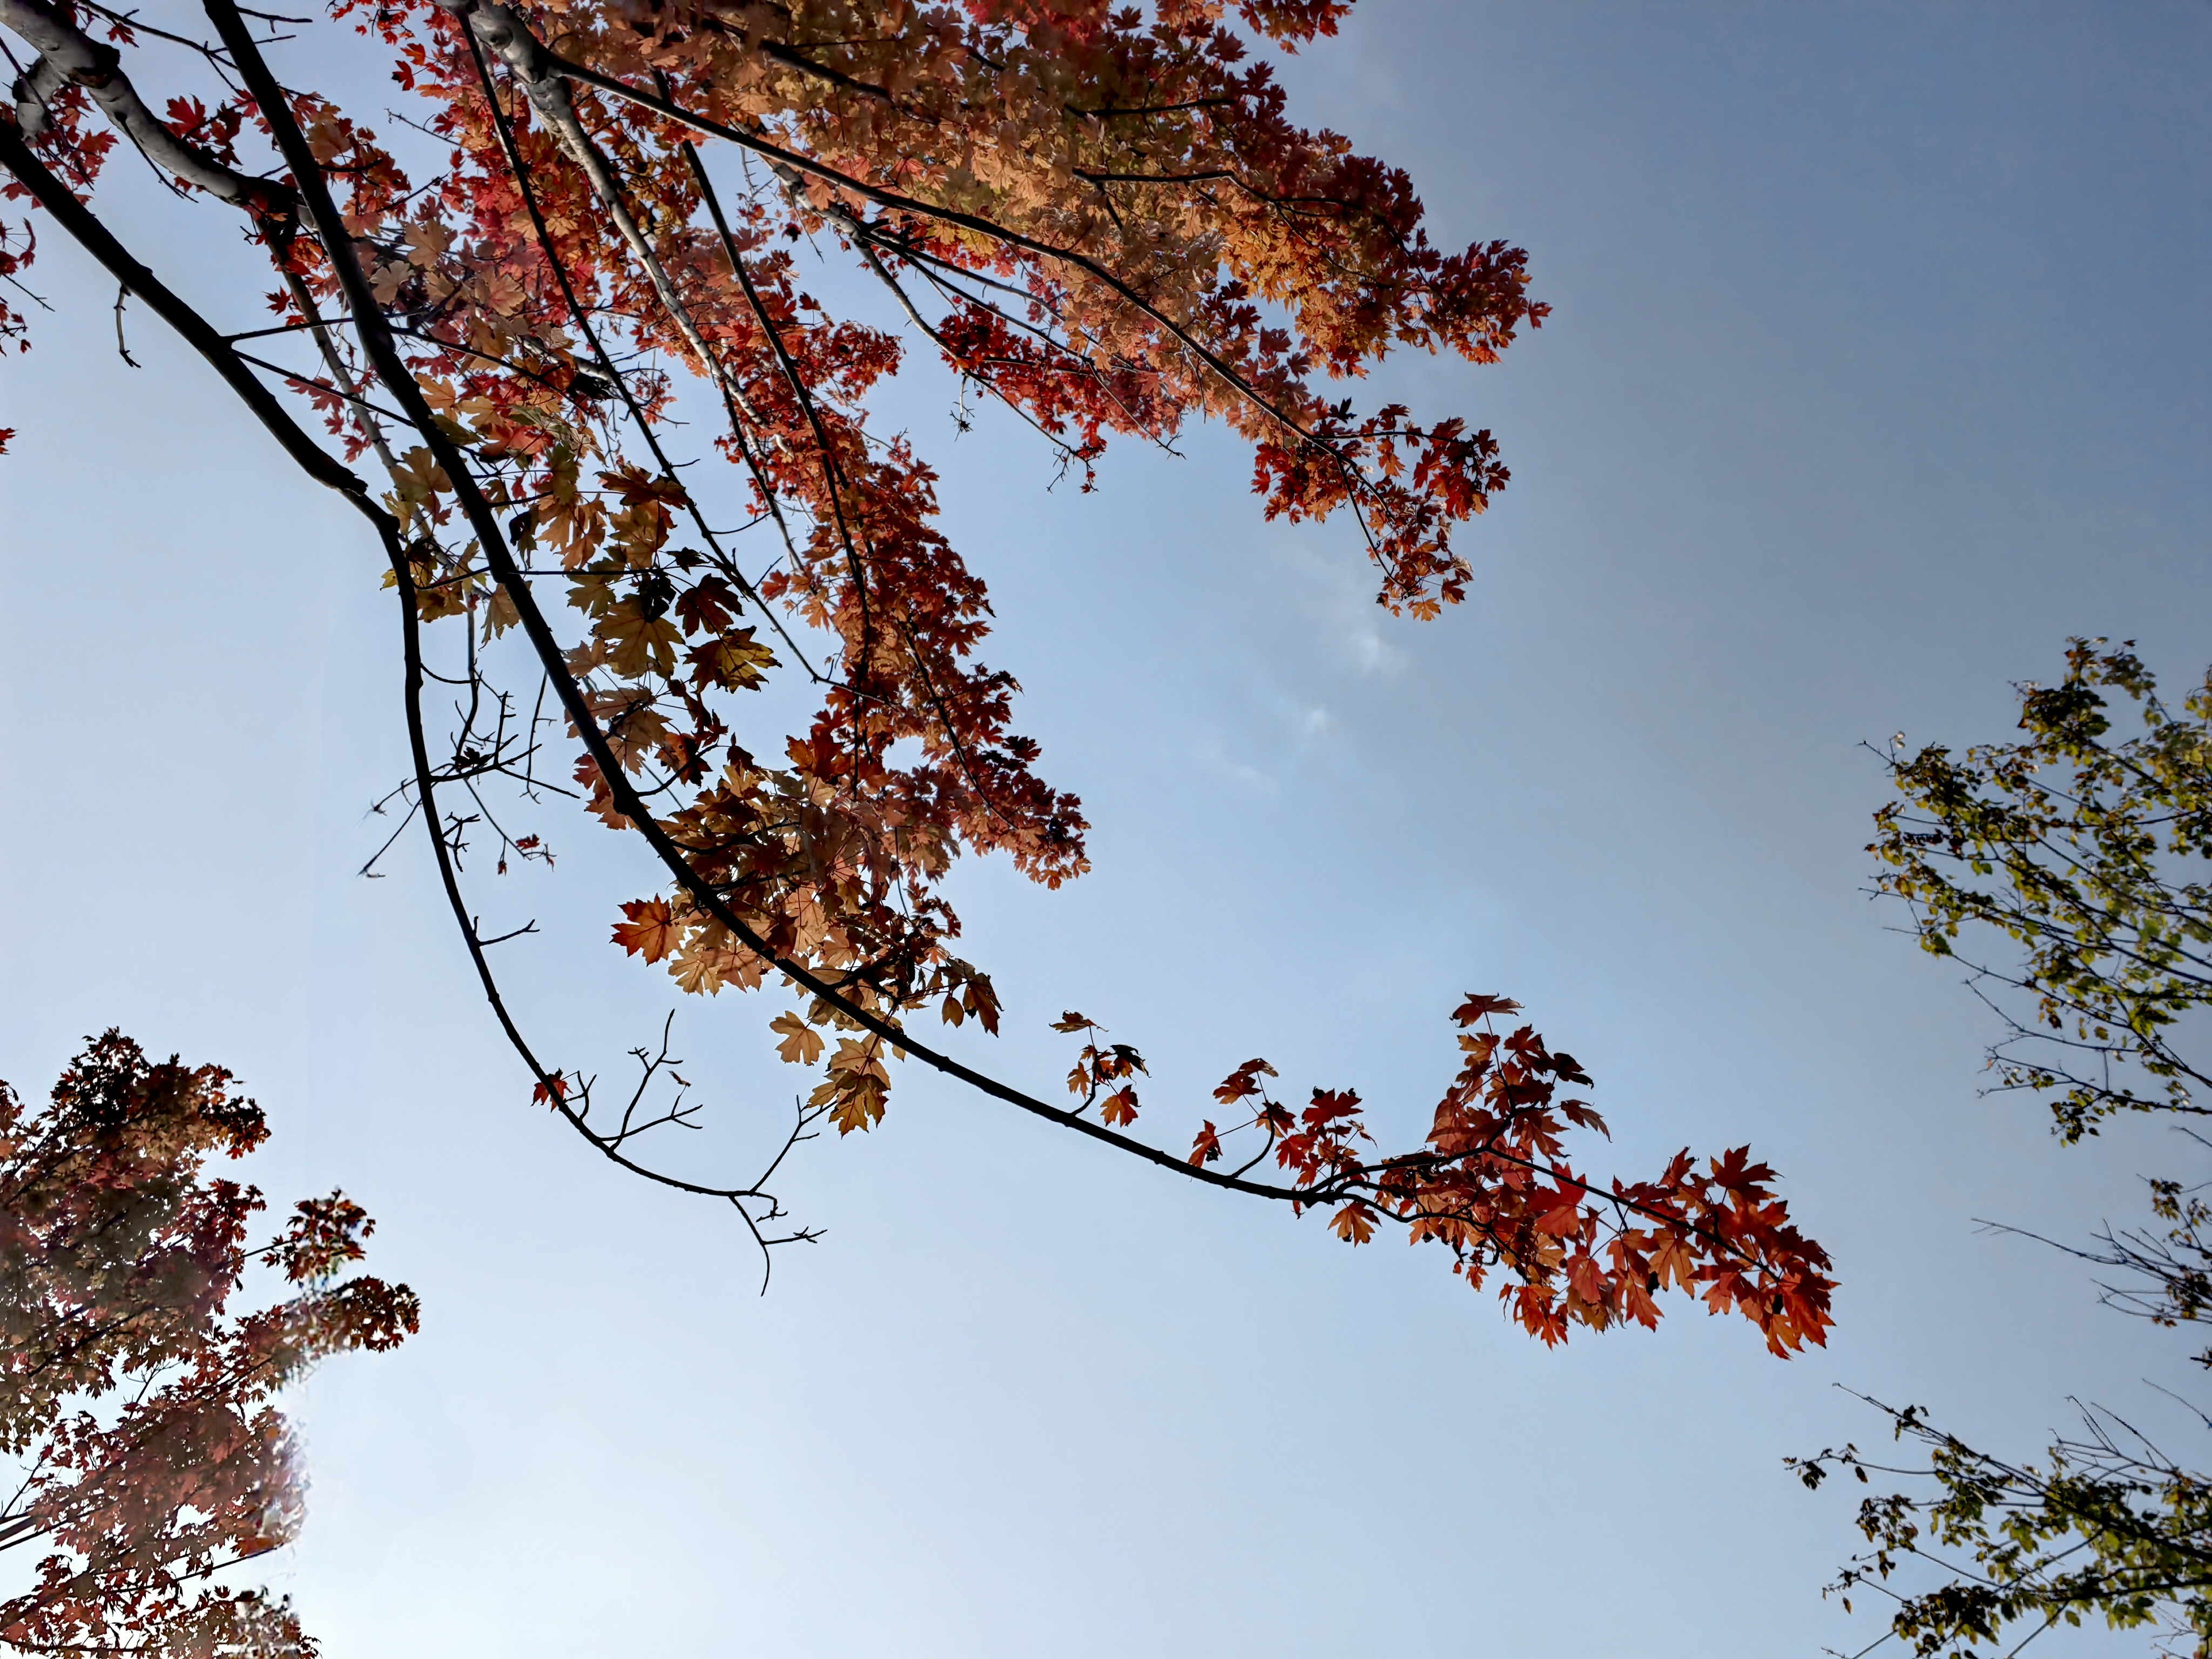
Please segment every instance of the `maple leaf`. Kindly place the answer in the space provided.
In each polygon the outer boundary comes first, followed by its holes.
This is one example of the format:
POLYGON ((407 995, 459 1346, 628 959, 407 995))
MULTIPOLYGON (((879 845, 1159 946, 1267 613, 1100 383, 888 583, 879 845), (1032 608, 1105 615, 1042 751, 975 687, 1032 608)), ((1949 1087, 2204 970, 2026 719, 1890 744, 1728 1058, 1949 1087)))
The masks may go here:
POLYGON ((1374 1234, 1376 1218, 1373 1212, 1363 1202, 1354 1201, 1345 1205, 1331 1220, 1331 1228, 1340 1238, 1356 1246, 1370 1241, 1374 1234))
POLYGON ((782 1039, 777 1045, 777 1052, 786 1062, 811 1066, 819 1056, 824 1046, 822 1036, 796 1015, 787 1012, 771 1021, 770 1030, 782 1034, 782 1039))
POLYGON ((594 633, 610 647, 606 659, 617 673, 633 679, 655 669, 665 674, 673 672, 675 662, 674 648, 682 640, 679 626, 663 617, 647 617, 631 606, 623 606, 599 621, 594 633))
POLYGON ((842 1038, 830 1062, 828 1078, 811 1093, 809 1104, 827 1109, 841 1136, 868 1130, 882 1120, 889 1090, 889 1079, 879 1057, 879 1041, 842 1038))
POLYGON ((755 630, 746 627, 726 632, 692 648, 684 658, 702 681, 730 690, 754 689, 764 682, 766 672, 778 665, 772 649, 757 641, 755 630))
POLYGON ((1463 1027, 1494 1013, 1514 1013, 1521 1011, 1522 1005, 1510 999, 1501 996, 1469 993, 1466 999, 1455 1012, 1453 1018, 1463 1027))
POLYGON ((1203 1123, 1194 1141, 1188 1162, 1194 1166, 1219 1161, 1222 1155, 1218 1130, 1210 1120, 1203 1123))
POLYGON ((621 907, 628 921, 613 925, 613 939, 629 953, 642 955, 647 963, 658 963, 674 948, 679 932, 667 900, 655 898, 624 902, 621 907))
POLYGON ((426 446, 412 447, 391 470, 393 489, 392 500, 404 523, 411 522, 416 510, 453 491, 453 481, 426 446))
POLYGON ((1361 1100, 1356 1091, 1316 1089, 1312 1092, 1312 1103, 1300 1114, 1304 1122, 1312 1127, 1331 1126, 1357 1118, 1361 1113, 1361 1100))
POLYGON ((1577 1197, 1563 1197, 1553 1207, 1540 1212, 1534 1217, 1533 1224, 1538 1232, 1560 1237, 1572 1237, 1582 1231, 1584 1217, 1577 1197))
POLYGON ((998 1033, 1000 1008, 995 990, 988 975, 969 971, 969 975, 962 994, 963 1005, 980 1021, 986 1031, 994 1036, 998 1033))
POLYGON ((1261 1074, 1272 1077, 1279 1075, 1263 1058, 1247 1060, 1213 1090, 1214 1099, 1224 1106, 1233 1105, 1238 1101, 1261 1092, 1263 1087, 1257 1079, 1261 1074))
POLYGON ((832 1091, 834 1100, 830 1118, 841 1135, 866 1131, 881 1120, 884 1108, 880 1090, 871 1082, 865 1080, 832 1091))
POLYGON ((520 613, 512 596, 502 588, 494 590, 486 603, 485 640, 495 638, 520 623, 520 613))
POLYGON ((1585 1103, 1571 1100, 1559 1102, 1558 1109, 1562 1115, 1577 1127, 1592 1129, 1610 1139, 1610 1132, 1602 1117, 1585 1103))
POLYGON ((687 635, 702 632, 720 635, 728 626, 738 605, 735 593, 719 576, 707 575, 675 598, 672 607, 687 635))
POLYGON ((625 504, 634 506, 649 504, 684 506, 690 499, 681 484, 672 478, 651 477, 636 468, 624 468, 600 474, 601 483, 617 491, 625 504))

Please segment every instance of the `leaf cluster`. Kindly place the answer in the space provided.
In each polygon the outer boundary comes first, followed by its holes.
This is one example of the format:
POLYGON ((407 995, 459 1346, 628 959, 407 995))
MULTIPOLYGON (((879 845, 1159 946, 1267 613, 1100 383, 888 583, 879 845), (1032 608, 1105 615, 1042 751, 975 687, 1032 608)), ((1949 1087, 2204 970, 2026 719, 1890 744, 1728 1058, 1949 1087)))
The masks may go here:
MULTIPOLYGON (((2212 897, 2202 862, 2212 854, 2212 674, 2173 711, 2130 645, 2075 639, 2058 684, 2019 686, 2021 739, 1952 750, 1893 742, 1887 759, 1903 799, 1876 813, 1880 890, 1907 902, 1922 946, 1948 960, 1963 938, 2002 936, 2020 954, 2002 964, 1967 957, 1975 990, 2005 1021, 2008 1036, 1990 1051, 2001 1087, 2046 1097, 2062 1142, 2075 1145, 2120 1113, 2180 1117, 2184 1145, 2205 1144, 2185 1121, 2203 1114, 2201 1061, 2191 1050, 2212 996, 2212 897)), ((2053 1627, 2099 1618, 2116 1629, 2159 1628, 2161 1650, 2212 1659, 2212 1478, 2189 1468, 2109 1410, 2081 1407, 2082 1433, 2054 1442, 2040 1462, 2014 1461, 1975 1448, 1914 1408, 1872 1404, 1890 1416, 1896 1440, 1925 1451, 1926 1462, 1905 1468, 1870 1462, 1851 1446, 1790 1462, 1810 1488, 1833 1469, 1906 1478, 1913 1487, 1865 1498, 1858 1522, 1872 1549, 1844 1567, 1831 1591, 1876 1590, 1895 1601, 1889 1632, 1922 1655, 2011 1652, 2053 1627)), ((2056 1247, 2103 1270, 2106 1304, 2172 1329, 2212 1309, 2212 1214, 2192 1184, 2162 1173, 2147 1182, 2154 1227, 2104 1230, 2090 1245, 2056 1247)))
POLYGON ((289 1541, 299 1528, 303 1489, 295 1447, 273 1397, 316 1362, 338 1352, 389 1349, 417 1328, 418 1302, 410 1289, 349 1272, 374 1224, 341 1193, 298 1204, 275 1239, 256 1249, 247 1231, 265 1204, 258 1190, 209 1171, 210 1160, 240 1158, 267 1138, 265 1120, 222 1068, 156 1061, 112 1030, 88 1045, 37 1109, 0 1083, 0 1446, 24 1471, 0 1513, 0 1550, 38 1551, 32 1587, 0 1602, 0 1642, 33 1651, 312 1654, 315 1650, 284 1601, 208 1583, 216 1573, 289 1541), (232 1306, 252 1264, 272 1269, 288 1289, 283 1300, 240 1312, 232 1306))
POLYGON ((2058 684, 2021 686, 2019 741, 1973 746, 1960 756, 1940 745, 1887 756, 1902 799, 1876 815, 1880 890, 1908 902, 1923 948, 1942 957, 1959 955, 1962 933, 1995 931, 2025 949, 2004 965, 1963 957, 2009 1033, 1990 1054, 2001 1087, 2049 1096, 2059 1133, 2077 1141, 2117 1112, 2201 1113, 2205 1077, 2180 1042, 2187 1017, 2212 1003, 2212 893, 2204 862, 2212 857, 2212 674, 2174 711, 2157 697, 2154 678, 2129 646, 2076 639, 2058 684), (2111 706, 2115 694, 2132 706, 2132 720, 2111 706))
POLYGON ((1919 1499, 1898 1492, 1863 1499, 1857 1525, 1872 1547, 1830 1586, 1849 1609, 1852 1592, 1872 1589, 1896 1601, 1890 1632, 1921 1656, 1951 1655, 1961 1659, 2017 1649, 2049 1629, 2095 1619, 2117 1630, 2156 1629, 2160 1652, 2199 1659, 2212 1650, 2212 1480, 2183 1466, 2112 1413, 2084 1407, 2081 1434, 2054 1443, 2042 1463, 2016 1463, 1980 1450, 1930 1424, 1920 1409, 1870 1403, 1890 1417, 1896 1441, 1926 1452, 1926 1463, 1905 1467, 1870 1461, 1853 1445, 1789 1462, 1810 1489, 1832 1472, 1913 1478, 1933 1486, 1937 1495, 1919 1499), (1936 1568, 1942 1583, 1913 1594, 1898 1593, 1888 1582, 1907 1561, 1936 1568))
POLYGON ((1564 1137, 1571 1127, 1607 1133, 1589 1103, 1560 1091, 1592 1083, 1573 1055, 1552 1051, 1530 1024, 1497 1032, 1492 1017, 1520 1012, 1510 998, 1471 993, 1454 1013, 1463 1063, 1436 1107, 1430 1131, 1417 1151, 1376 1158, 1357 1092, 1319 1088, 1296 1114, 1270 1096, 1265 1079, 1279 1074, 1263 1058, 1245 1061, 1213 1091, 1220 1105, 1249 1115, 1225 1132, 1208 1119, 1195 1136, 1188 1159, 1199 1167, 1223 1160, 1226 1136, 1256 1132, 1264 1141, 1237 1176, 1269 1157, 1291 1176, 1297 1207, 1332 1206, 1331 1230, 1350 1244, 1367 1243, 1384 1221, 1402 1225, 1410 1243, 1437 1243, 1450 1253, 1454 1273, 1476 1289, 1495 1278, 1510 1316, 1549 1346, 1565 1340, 1571 1327, 1656 1326, 1659 1293, 1672 1288, 1701 1297, 1711 1313, 1738 1311, 1760 1330, 1778 1357, 1825 1340, 1833 1285, 1826 1253, 1790 1223, 1787 1206, 1772 1193, 1773 1171, 1738 1147, 1700 1167, 1686 1148, 1653 1180, 1592 1184, 1567 1159, 1564 1137))

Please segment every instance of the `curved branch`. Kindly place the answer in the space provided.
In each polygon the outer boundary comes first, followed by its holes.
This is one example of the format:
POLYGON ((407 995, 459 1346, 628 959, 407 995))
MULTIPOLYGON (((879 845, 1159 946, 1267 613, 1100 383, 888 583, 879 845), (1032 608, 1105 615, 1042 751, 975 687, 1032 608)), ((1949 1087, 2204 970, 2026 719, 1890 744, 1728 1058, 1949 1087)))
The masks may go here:
MULTIPOLYGON (((1386 1181, 1393 1170, 1445 1166, 1458 1159, 1427 1152, 1334 1173, 1310 1186, 1287 1185, 1219 1172, 1081 1116, 975 1068, 915 1036, 804 963, 779 954, 693 866, 630 782, 511 553, 501 526, 459 447, 438 424, 402 358, 349 239, 323 234, 322 226, 340 222, 325 181, 289 112, 279 104, 272 112, 271 127, 347 299, 353 326, 380 378, 406 411, 452 483, 459 506, 566 713, 605 781, 617 810, 636 829, 678 888, 698 907, 767 963, 879 1040, 988 1096, 1202 1185, 1305 1207, 1360 1198, 1376 1201, 1381 1213, 1407 1224, 1435 1217, 1398 1215, 1386 1181)), ((276 83, 230 0, 203 2, 257 98, 276 83)), ((1755 1253, 1674 1211, 1614 1193, 1609 1201, 1648 1218, 1688 1229, 1729 1255, 1757 1263, 1755 1253)), ((703 1188, 640 1167, 602 1145, 610 1158, 665 1185, 729 1198, 730 1191, 703 1188)), ((1570 1179, 1549 1165, 1489 1148, 1485 1156, 1555 1179, 1570 1179)), ((538 1083, 566 1110, 556 1077, 532 1061, 538 1083)), ((474 954, 479 950, 453 887, 448 887, 474 954)), ((449 856, 440 842, 441 872, 449 856)))
MULTIPOLYGON (((167 323, 218 373, 307 475, 340 495, 370 522, 390 562, 403 599, 407 719, 413 769, 442 883, 489 1004, 510 1043, 565 1117, 611 1161, 648 1180, 684 1191, 735 1201, 763 1196, 757 1183, 744 1188, 716 1188, 687 1181, 637 1163, 606 1143, 563 1098, 558 1074, 544 1067, 506 1006, 466 908, 436 816, 434 770, 429 760, 420 708, 422 668, 419 647, 416 583, 393 518, 371 500, 365 482, 325 451, 299 426, 216 330, 135 258, 27 147, 12 123, 0 118, 0 166, 4 166, 81 245, 167 323)), ((413 392, 411 376, 394 382, 413 392)))
MULTIPOLYGON (((1392 1176, 1410 1169, 1442 1168, 1461 1160, 1436 1152, 1334 1168, 1309 1185, 1288 1185, 1218 1172, 1107 1127, 982 1073, 909 1036, 896 1020, 850 997, 836 981, 775 952, 699 873, 631 782, 573 675, 463 452, 434 417, 374 296, 330 192, 283 95, 232 0, 204 0, 295 177, 305 220, 328 254, 366 356, 450 481, 463 513, 568 714, 608 786, 615 808, 635 827, 686 896, 757 955, 872 1036, 978 1091, 1202 1184, 1304 1206, 1347 1200, 1374 1201, 1385 1217, 1427 1223, 1436 1216, 1397 1214, 1392 1176)), ((227 342, 130 255, 33 155, 10 122, 0 118, 0 159, 82 244, 210 362, 308 476, 343 494, 371 523, 393 565, 411 642, 419 625, 412 572, 398 541, 398 520, 369 499, 362 480, 319 448, 280 406, 227 342)), ((623 1156, 566 1101, 561 1077, 538 1062, 501 1002, 473 925, 465 914, 432 799, 423 802, 447 890, 488 993, 511 1040, 554 1104, 612 1161, 659 1184, 729 1200, 766 1246, 745 1198, 775 1201, 755 1188, 712 1188, 662 1174, 623 1156)), ((1756 1255, 1672 1209, 1614 1193, 1613 1205, 1704 1236, 1727 1254, 1758 1261, 1756 1255)), ((1483 1155, 1588 1190, 1587 1185, 1551 1164, 1492 1150, 1483 1155)), ((434 787, 418 709, 410 731, 420 780, 434 787)), ((410 702, 420 702, 419 643, 410 649, 410 702)), ((1499 1259, 1518 1259, 1505 1241, 1491 1235, 1484 1249, 1499 1259)))
MULTIPOLYGON (((1303 1205, 1328 1200, 1328 1193, 1231 1177, 1087 1120, 965 1064, 915 1037, 801 963, 781 956, 696 872, 639 794, 597 720, 525 577, 513 559, 501 528, 459 449, 438 425, 400 356, 349 239, 323 234, 321 226, 341 222, 302 135, 280 105, 269 112, 276 137, 347 298, 354 327, 387 389, 414 422, 449 481, 493 574, 516 607, 520 620, 566 712, 609 787, 616 807, 641 835, 671 877, 693 902, 781 972, 873 1035, 988 1096, 1204 1184, 1303 1205)), ((267 106, 276 100, 276 82, 230 0, 204 0, 204 8, 230 49, 250 89, 267 106)))

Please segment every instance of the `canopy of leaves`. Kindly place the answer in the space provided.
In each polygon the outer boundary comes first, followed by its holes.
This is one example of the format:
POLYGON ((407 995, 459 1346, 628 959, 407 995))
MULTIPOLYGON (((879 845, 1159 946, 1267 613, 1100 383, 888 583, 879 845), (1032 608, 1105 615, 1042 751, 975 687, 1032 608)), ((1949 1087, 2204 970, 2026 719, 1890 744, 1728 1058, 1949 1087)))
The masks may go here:
POLYGON ((1353 1244, 1388 1218, 1447 1248, 1472 1283, 1499 1272, 1514 1316, 1550 1341, 1577 1323, 1650 1322, 1669 1285, 1752 1318, 1778 1353, 1822 1336, 1828 1266, 1745 1152, 1594 1188, 1566 1160, 1563 1133, 1601 1127, 1584 1103, 1553 1096, 1588 1079, 1531 1030, 1478 1030, 1502 998, 1460 1016, 1465 1062, 1420 1150, 1370 1160, 1355 1094, 1320 1089, 1297 1118, 1259 1096, 1256 1158, 1229 1174, 1210 1121, 1188 1159, 1136 1137, 1135 1049, 1087 1048, 1071 1107, 981 1072, 915 1029, 1000 1025, 999 990, 963 954, 944 880, 961 854, 1000 854, 1047 888, 1089 868, 1083 804, 1040 774, 1041 746, 1015 726, 1015 677, 983 659, 994 618, 983 584, 939 528, 936 473, 906 438, 870 426, 867 397, 917 349, 1021 420, 1086 489, 1111 438, 1169 446, 1192 419, 1218 419, 1251 446, 1253 488, 1267 518, 1347 520, 1376 566, 1380 605, 1422 619, 1464 600, 1474 573, 1453 538, 1509 479, 1492 434, 1346 390, 1396 349, 1489 363, 1543 318, 1521 250, 1493 239, 1452 252, 1431 244, 1410 179, 1332 133, 1297 125, 1266 58, 1334 33, 1350 0, 1170 0, 1118 9, 1101 0, 337 0, 365 54, 413 100, 387 141, 320 89, 285 85, 232 0, 204 0, 214 40, 145 28, 89 0, 0 0, 0 22, 33 54, 0 139, 11 198, 29 198, 193 345, 302 469, 346 498, 374 529, 399 606, 414 775, 393 796, 424 823, 457 924, 540 1101, 624 1168, 730 1203, 764 1247, 793 1239, 767 1179, 822 1120, 848 1134, 882 1121, 898 1059, 919 1060, 1004 1102, 1190 1179, 1330 1214, 1353 1244), (584 1068, 542 1056, 501 995, 460 872, 473 834, 508 860, 550 863, 552 828, 514 823, 564 796, 651 850, 659 890, 623 903, 612 940, 693 993, 785 988, 800 1003, 770 1024, 782 1057, 819 1072, 777 1157, 750 1182, 702 1182, 641 1161, 639 1137, 690 1118, 664 1045, 612 1114, 584 1068), (96 213, 103 173, 126 140, 183 191, 243 216, 279 286, 220 329, 162 284, 96 213), (461 688, 459 727, 433 743, 422 692, 434 673, 461 688), (802 683, 811 713, 780 731, 759 711, 771 676, 802 683), (823 301, 805 283, 811 258, 845 264, 823 301), (188 94, 139 90, 181 72, 188 94))
POLYGON ((301 1522, 301 1473, 274 1395, 319 1358, 347 1350, 390 1348, 417 1328, 417 1301, 408 1287, 346 1273, 374 1224, 342 1194, 299 1203, 274 1241, 255 1249, 247 1227, 265 1205, 258 1191, 207 1170, 211 1158, 240 1158, 267 1138, 265 1121, 221 1068, 149 1061, 137 1044, 112 1031, 89 1044, 36 1110, 0 1083, 0 1441, 24 1473, 0 1514, 0 1550, 38 1552, 32 1587, 0 1603, 0 1641, 23 1651, 308 1655, 316 1650, 284 1601, 208 1584, 211 1576, 290 1540, 301 1522), (252 1263, 276 1269, 291 1290, 285 1300, 247 1312, 231 1307, 252 1263))

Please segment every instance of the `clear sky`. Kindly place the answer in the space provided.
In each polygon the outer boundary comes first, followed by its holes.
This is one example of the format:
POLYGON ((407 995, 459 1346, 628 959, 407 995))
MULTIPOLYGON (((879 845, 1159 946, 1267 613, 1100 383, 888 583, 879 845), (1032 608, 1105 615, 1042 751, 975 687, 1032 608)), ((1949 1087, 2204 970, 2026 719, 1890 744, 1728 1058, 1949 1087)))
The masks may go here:
MULTIPOLYGON (((1462 991, 1507 991, 1593 1071, 1617 1140, 1592 1166, 1643 1174, 1677 1147, 1753 1144, 1838 1263, 1838 1332, 1825 1354, 1778 1364, 1747 1327, 1678 1305, 1665 1327, 1541 1351, 1422 1253, 1340 1246, 1315 1222, 1193 1190, 909 1071, 879 1133, 805 1150, 788 1195, 824 1241, 783 1257, 770 1295, 732 1222, 618 1176, 538 1112, 478 999, 413 837, 375 883, 353 874, 383 833, 362 811, 402 770, 392 622, 375 551, 141 314, 119 363, 106 283, 46 238, 38 349, 0 376, 6 653, 0 657, 0 1077, 41 1091, 82 1034, 108 1025, 240 1072, 277 1126, 259 1178, 282 1199, 343 1184, 381 1219, 373 1260, 422 1293, 425 1328, 398 1353, 331 1365, 299 1400, 315 1479, 308 1532, 273 1568, 336 1659, 384 1655, 1130 1656, 1786 1656, 1873 1639, 1818 1591, 1854 1540, 1851 1493, 1805 1494, 1779 1459, 1881 1427, 1841 1383, 2027 1453, 2081 1395, 2170 1424, 2145 1377, 2186 1389, 2181 1348, 2095 1309, 2084 1277, 1977 1217, 2072 1237, 2135 1214, 2137 1171, 2191 1168, 2171 1135, 2136 1126, 2065 1152, 2030 1107, 1977 1098, 1985 1018, 1863 893, 1882 775, 1861 740, 2002 737, 2015 680, 2053 674, 2069 633, 2130 636, 2172 683, 2212 661, 2207 471, 2212 9, 2203 4, 1365 4, 1343 39, 1289 65, 1301 111, 1413 171, 1439 240, 1519 242, 1555 316, 1496 369, 1394 362, 1384 382, 1497 429, 1516 478, 1470 534, 1474 602, 1428 626, 1382 616, 1348 526, 1262 526, 1232 442, 1194 433, 1183 460, 1120 451, 1087 498, 988 416, 955 442, 948 382, 921 364, 884 407, 942 461, 949 526, 991 586, 1048 776, 1085 795, 1097 871, 1057 896, 977 866, 956 882, 974 954, 1006 994, 1001 1069, 1048 1086, 1070 1058, 1044 1022, 1080 1007, 1152 1059, 1146 1126, 1176 1141, 1230 1066, 1264 1053, 1292 1087, 1357 1085, 1382 1123, 1417 1133, 1454 1062, 1445 1017, 1462 991)), ((600 945, 614 902, 653 887, 640 848, 568 824, 559 872, 483 888, 487 922, 539 917, 550 935, 515 964, 533 1019, 610 1076, 666 1011, 666 981, 600 945)), ((797 1075, 768 1053, 766 1000, 682 1006, 676 1036, 717 1125, 678 1156, 741 1169, 779 1119, 797 1075)), ((142 198, 141 243, 204 300, 240 250, 170 238, 142 198)), ((2139 1651, 2088 1633, 2039 1651, 2139 1651)))

